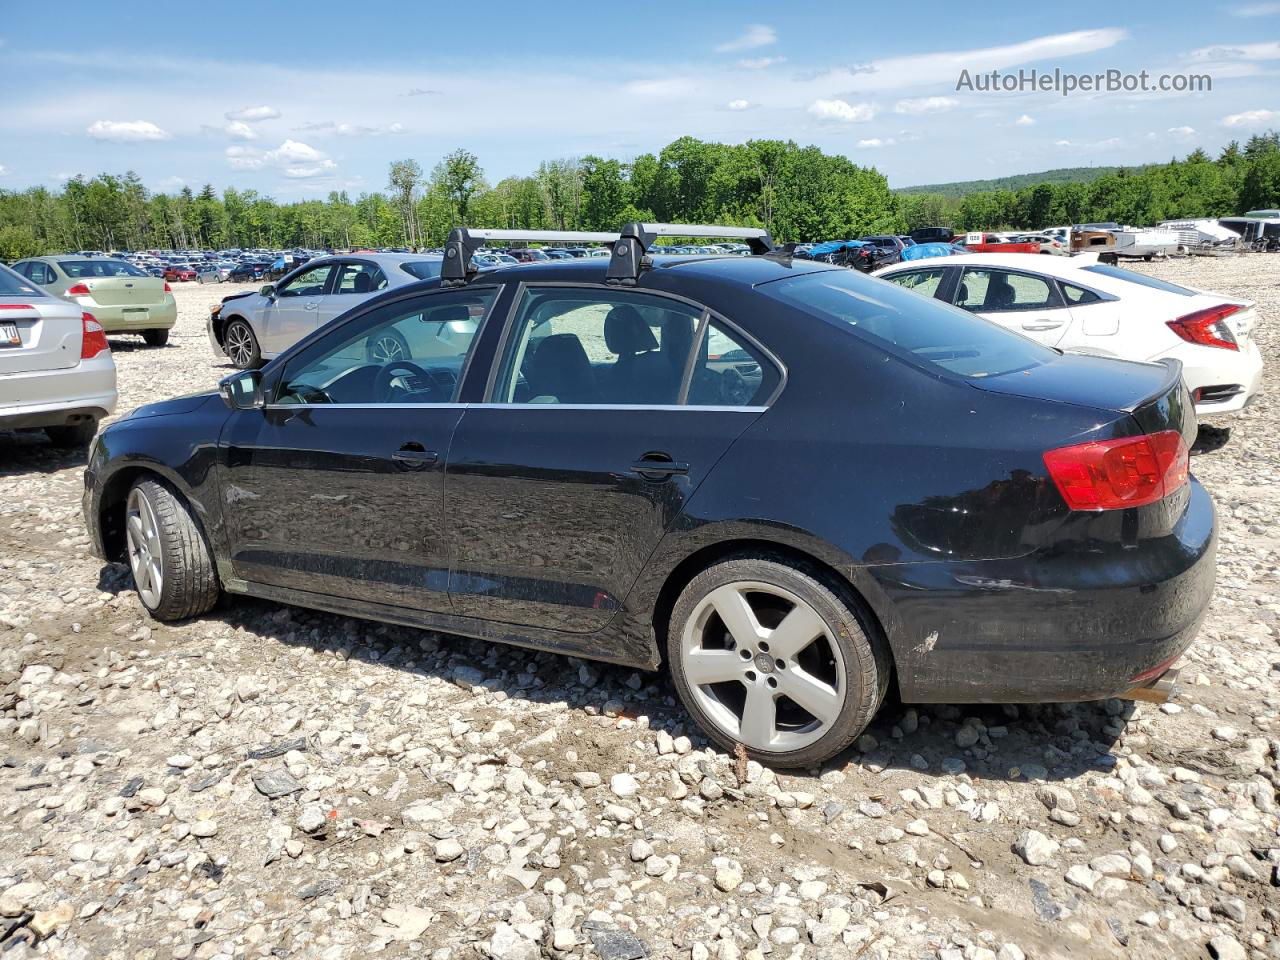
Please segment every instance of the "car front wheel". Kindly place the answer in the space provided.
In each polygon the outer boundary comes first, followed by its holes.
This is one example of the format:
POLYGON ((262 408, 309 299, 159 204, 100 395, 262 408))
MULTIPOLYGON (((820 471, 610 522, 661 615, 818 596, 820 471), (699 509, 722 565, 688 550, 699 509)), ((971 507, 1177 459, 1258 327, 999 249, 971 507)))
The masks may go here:
POLYGON ((224 346, 226 354, 235 366, 241 369, 256 369, 262 365, 260 347, 252 329, 246 321, 237 317, 229 323, 224 332, 224 346))
POLYGON ((167 484, 157 478, 138 481, 131 489, 126 502, 125 530, 128 559, 139 598, 152 617, 163 622, 198 616, 214 607, 219 595, 219 586, 210 549, 185 500, 167 484))
POLYGON ((673 609, 668 636, 668 656, 674 683, 683 703, 711 739, 730 752, 741 744, 752 758, 772 766, 788 767, 816 765, 846 749, 873 718, 887 689, 891 664, 882 644, 862 622, 852 602, 810 572, 789 564, 755 556, 721 562, 696 576, 683 591, 673 609))

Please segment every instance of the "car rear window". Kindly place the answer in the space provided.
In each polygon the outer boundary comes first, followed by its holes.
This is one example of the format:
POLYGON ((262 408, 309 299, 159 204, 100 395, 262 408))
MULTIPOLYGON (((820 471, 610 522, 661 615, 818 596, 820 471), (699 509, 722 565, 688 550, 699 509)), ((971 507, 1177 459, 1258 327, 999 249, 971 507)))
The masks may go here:
POLYGON ((0 296, 21 296, 25 297, 44 296, 44 293, 15 271, 0 264, 0 296))
POLYGON ((432 260, 408 261, 399 265, 402 271, 418 279, 432 279, 440 276, 442 261, 432 260))
POLYGON ((125 261, 110 259, 95 260, 60 261, 59 266, 70 278, 85 278, 127 276, 144 277, 148 275, 125 261))
POLYGON ((1099 263, 1081 268, 1086 272, 1094 273, 1162 291, 1185 296, 1196 296, 1197 292, 1169 282, 1106 264, 1099 263))
POLYGON ((1044 364, 1058 355, 1052 350, 973 314, 896 286, 868 278, 852 270, 838 269, 808 273, 759 285, 758 289, 770 296, 856 334, 893 352, 967 378, 996 376, 1044 364))

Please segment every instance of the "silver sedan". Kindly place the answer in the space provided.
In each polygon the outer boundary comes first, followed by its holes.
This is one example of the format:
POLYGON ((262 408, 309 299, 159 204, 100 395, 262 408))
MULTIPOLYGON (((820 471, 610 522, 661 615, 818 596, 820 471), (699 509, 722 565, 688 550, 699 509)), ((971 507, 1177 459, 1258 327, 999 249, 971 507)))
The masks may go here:
POLYGON ((436 254, 357 254, 328 256, 311 260, 274 283, 263 286, 259 291, 229 295, 212 308, 206 330, 215 353, 226 356, 240 369, 256 368, 289 348, 292 344, 369 297, 388 289, 440 276, 442 256, 436 254))

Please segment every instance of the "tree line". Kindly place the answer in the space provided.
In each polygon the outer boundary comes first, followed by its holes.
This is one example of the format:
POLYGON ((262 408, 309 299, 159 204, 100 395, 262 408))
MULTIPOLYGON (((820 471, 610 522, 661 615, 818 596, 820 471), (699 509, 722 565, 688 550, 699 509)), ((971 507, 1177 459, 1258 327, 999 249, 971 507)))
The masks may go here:
POLYGON ((449 153, 427 173, 411 158, 390 163, 387 188, 353 197, 337 190, 324 199, 281 203, 254 190, 185 188, 174 194, 149 191, 134 172, 72 178, 58 191, 42 187, 0 192, 0 259, 9 260, 42 253, 89 249, 439 246, 454 225, 534 229, 614 230, 629 220, 765 226, 778 241, 845 239, 873 233, 902 233, 921 226, 948 226, 957 229, 1031 229, 1049 225, 1111 220, 1142 225, 1177 217, 1221 216, 1280 204, 1280 134, 1272 132, 1227 145, 1214 160, 1198 148, 1182 160, 1115 172, 1087 183, 1041 183, 1016 190, 976 191, 958 197, 929 193, 893 193, 879 171, 792 141, 758 140, 732 146, 685 137, 627 162, 595 156, 548 160, 527 176, 508 177, 490 185, 476 156, 463 148, 449 153))

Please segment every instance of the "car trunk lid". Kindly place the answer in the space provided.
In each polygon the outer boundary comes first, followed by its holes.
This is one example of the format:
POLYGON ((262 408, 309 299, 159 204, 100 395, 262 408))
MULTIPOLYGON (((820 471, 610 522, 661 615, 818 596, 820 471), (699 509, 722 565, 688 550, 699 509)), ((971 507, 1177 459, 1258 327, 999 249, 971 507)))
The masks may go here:
POLYGON ((80 361, 83 332, 81 311, 75 307, 51 298, 0 297, 0 375, 35 372, 75 367, 80 361))
POLYGON ((163 302, 165 281, 159 278, 128 276, 118 277, 99 277, 81 278, 76 282, 88 288, 90 297, 97 303, 106 306, 136 306, 145 308, 163 302))

